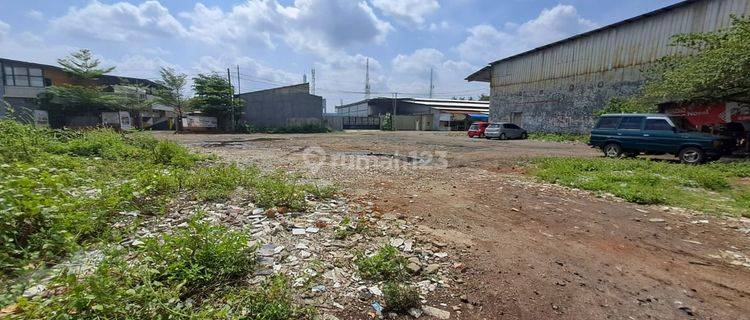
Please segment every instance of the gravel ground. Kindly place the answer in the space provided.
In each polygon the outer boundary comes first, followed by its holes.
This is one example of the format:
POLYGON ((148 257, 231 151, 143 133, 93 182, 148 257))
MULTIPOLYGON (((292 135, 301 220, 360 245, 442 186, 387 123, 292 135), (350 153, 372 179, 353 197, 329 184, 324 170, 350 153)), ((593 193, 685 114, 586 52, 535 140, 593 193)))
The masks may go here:
MULTIPOLYGON (((614 198, 537 182, 523 175, 521 164, 527 159, 540 156, 599 156, 585 145, 527 141, 491 141, 467 138, 462 135, 430 132, 360 132, 302 135, 177 135, 157 132, 158 137, 177 140, 201 152, 216 154, 228 161, 256 165, 268 170, 281 170, 300 173, 312 181, 340 185, 347 199, 366 199, 384 212, 403 216, 424 235, 448 246, 444 249, 452 261, 462 265, 461 283, 428 300, 430 305, 450 311, 453 319, 750 319, 750 220, 706 216, 675 208, 633 205, 614 198)), ((366 311, 338 314, 345 319, 369 319, 366 311)))

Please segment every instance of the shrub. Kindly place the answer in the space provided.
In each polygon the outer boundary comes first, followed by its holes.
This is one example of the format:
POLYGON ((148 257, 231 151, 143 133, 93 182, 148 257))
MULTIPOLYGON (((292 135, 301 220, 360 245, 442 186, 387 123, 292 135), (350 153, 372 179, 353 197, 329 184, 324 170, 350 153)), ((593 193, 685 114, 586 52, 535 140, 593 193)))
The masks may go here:
POLYGON ((389 245, 384 245, 373 256, 367 257, 362 252, 356 253, 354 262, 357 267, 359 272, 363 279, 378 281, 394 281, 406 278, 407 274, 406 269, 406 259, 400 256, 396 248, 389 245))
POLYGON ((384 286, 383 291, 387 311, 399 313, 405 313, 410 309, 419 307, 421 299, 420 300, 419 290, 411 286, 390 282, 384 286))

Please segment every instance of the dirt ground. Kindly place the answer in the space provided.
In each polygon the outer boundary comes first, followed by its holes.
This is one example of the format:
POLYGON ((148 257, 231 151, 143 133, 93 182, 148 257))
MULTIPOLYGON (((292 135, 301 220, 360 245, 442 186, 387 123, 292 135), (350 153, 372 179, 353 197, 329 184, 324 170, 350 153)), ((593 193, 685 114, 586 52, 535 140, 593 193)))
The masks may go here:
POLYGON ((450 319, 750 319, 750 220, 698 215, 674 208, 629 204, 612 197, 540 183, 523 174, 522 162, 536 156, 568 156, 594 157, 600 154, 584 145, 527 141, 491 141, 467 138, 458 134, 422 132, 362 132, 298 135, 176 135, 162 132, 159 137, 178 140, 200 151, 216 154, 229 161, 302 173, 309 178, 337 184, 349 197, 370 199, 385 212, 404 213, 427 234, 447 244, 452 258, 466 265, 463 284, 444 296, 446 306, 453 305, 461 294, 469 303, 458 312, 453 311, 450 319))

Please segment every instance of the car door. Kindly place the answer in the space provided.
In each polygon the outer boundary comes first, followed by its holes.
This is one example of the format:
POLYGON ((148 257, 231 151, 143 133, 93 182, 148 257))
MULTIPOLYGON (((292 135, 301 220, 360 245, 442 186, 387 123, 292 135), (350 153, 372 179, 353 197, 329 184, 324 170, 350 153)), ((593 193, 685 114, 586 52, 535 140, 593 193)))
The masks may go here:
POLYGON ((513 139, 520 139, 521 135, 521 128, 514 124, 508 124, 508 127, 510 132, 509 137, 513 139))
POLYGON ((643 116, 624 116, 621 121, 617 131, 617 136, 621 142, 621 145, 624 150, 636 150, 638 151, 643 150, 642 142, 643 142, 642 130, 645 117, 643 116))
POLYGON ((677 142, 678 137, 674 126, 664 118, 646 118, 642 134, 643 138, 642 143, 644 150, 654 153, 676 153, 679 146, 677 142))

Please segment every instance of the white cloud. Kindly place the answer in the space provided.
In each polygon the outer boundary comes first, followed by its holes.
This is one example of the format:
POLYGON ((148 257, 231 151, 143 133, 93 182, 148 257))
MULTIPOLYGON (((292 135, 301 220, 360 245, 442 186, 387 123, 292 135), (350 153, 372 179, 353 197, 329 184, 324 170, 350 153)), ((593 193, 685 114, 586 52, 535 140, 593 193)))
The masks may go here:
POLYGON ((425 16, 439 9, 440 5, 437 0, 373 0, 373 5, 387 14, 407 23, 418 25, 422 25, 425 21, 425 16))
POLYGON ((4 40, 8 35, 10 31, 10 25, 0 20, 0 42, 3 42, 4 40))
POLYGON ((37 10, 32 9, 27 12, 27 17, 32 18, 30 19, 38 20, 40 21, 44 19, 44 14, 41 12, 37 10))
POLYGON ((433 71, 434 91, 434 98, 450 98, 454 96, 476 96, 487 91, 486 85, 479 85, 467 84, 463 79, 463 75, 473 72, 477 67, 467 62, 448 59, 441 51, 433 48, 416 49, 412 54, 400 54, 392 60, 392 73, 387 82, 392 91, 406 92, 416 96, 426 97, 429 92, 431 70, 433 71))
MULTIPOLYGON (((302 75, 292 73, 269 66, 252 58, 244 56, 235 57, 229 56, 202 56, 192 68, 193 73, 217 73, 225 76, 226 66, 239 66, 242 79, 242 91, 245 92, 272 87, 300 83, 302 79, 302 75)), ((233 81, 236 81, 236 70, 232 69, 231 74, 233 81)))
POLYGON ((189 28, 191 36, 198 40, 212 44, 227 42, 233 43, 239 41, 248 42, 259 41, 271 48, 275 47, 271 38, 272 34, 280 33, 283 29, 281 21, 282 16, 276 11, 277 4, 273 1, 248 1, 242 4, 234 6, 232 11, 225 13, 220 7, 208 7, 201 3, 196 4, 192 12, 180 14, 192 22, 189 28))
POLYGON ((105 4, 95 0, 83 8, 71 7, 65 15, 51 21, 53 29, 62 31, 77 37, 85 37, 98 40, 105 40, 123 42, 155 38, 178 37, 187 35, 187 31, 181 23, 170 14, 169 10, 157 1, 146 1, 137 6, 126 2, 119 2, 112 4, 105 4))
POLYGON ((486 63, 562 39, 576 34, 594 29, 597 25, 589 20, 582 18, 574 7, 569 5, 558 5, 551 9, 544 9, 537 18, 519 25, 515 24, 507 24, 499 30, 493 26, 484 24, 475 26, 468 30, 469 34, 466 40, 457 47, 463 59, 479 63, 486 63))
POLYGON ((241 4, 233 6, 231 10, 226 12, 218 7, 207 7, 199 2, 192 11, 180 15, 193 22, 189 29, 192 35, 198 39, 210 43, 222 43, 232 46, 232 42, 242 41, 247 43, 260 42, 272 49, 276 47, 275 41, 280 39, 296 50, 311 52, 324 56, 348 46, 359 43, 382 43, 393 28, 390 24, 378 18, 365 1, 359 2, 348 0, 296 0, 292 5, 286 6, 282 5, 275 0, 249 0, 241 4))
POLYGON ((401 54, 394 58, 392 62, 394 72, 407 73, 417 73, 424 74, 425 72, 429 73, 430 68, 434 68, 440 65, 444 60, 445 56, 441 51, 431 48, 426 48, 420 49, 409 55, 405 55, 401 54))

